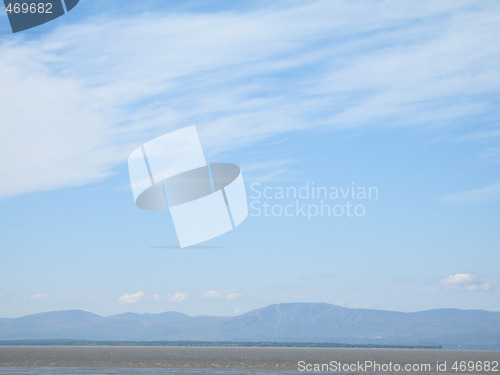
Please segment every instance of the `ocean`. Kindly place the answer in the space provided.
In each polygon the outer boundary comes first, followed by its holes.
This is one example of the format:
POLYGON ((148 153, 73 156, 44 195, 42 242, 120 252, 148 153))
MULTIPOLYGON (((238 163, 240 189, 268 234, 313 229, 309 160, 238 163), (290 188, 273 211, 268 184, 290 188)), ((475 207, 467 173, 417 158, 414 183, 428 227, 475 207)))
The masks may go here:
POLYGON ((424 349, 371 349, 309 348, 263 348, 241 347, 127 347, 111 346, 107 347, 15 346, 0 346, 0 375, 125 375, 129 374, 148 375, 166 374, 171 375, 235 375, 252 374, 256 375, 327 374, 386 374, 401 373, 424 374, 500 374, 500 351, 467 351, 424 349))

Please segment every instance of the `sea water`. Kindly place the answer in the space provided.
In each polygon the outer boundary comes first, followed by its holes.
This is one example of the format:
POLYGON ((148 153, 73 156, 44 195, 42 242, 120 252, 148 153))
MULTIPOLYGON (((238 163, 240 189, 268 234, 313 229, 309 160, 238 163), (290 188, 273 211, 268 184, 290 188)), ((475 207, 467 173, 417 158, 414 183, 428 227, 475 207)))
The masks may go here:
POLYGON ((270 348, 214 347, 98 347, 0 346, 0 375, 125 375, 129 374, 148 375, 166 374, 171 375, 236 375, 251 374, 258 375, 322 374, 347 373, 345 374, 380 374, 399 373, 426 374, 499 374, 500 351, 470 351, 423 349, 354 349, 324 348, 270 348))

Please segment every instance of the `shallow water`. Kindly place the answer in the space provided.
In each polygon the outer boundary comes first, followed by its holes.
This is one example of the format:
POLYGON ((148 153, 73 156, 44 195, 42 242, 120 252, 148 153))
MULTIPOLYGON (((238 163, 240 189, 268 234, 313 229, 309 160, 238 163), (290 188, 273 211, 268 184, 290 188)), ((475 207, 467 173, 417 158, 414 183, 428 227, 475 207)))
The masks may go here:
POLYGON ((134 374, 145 375, 168 374, 173 375, 180 374, 211 375, 274 374, 287 375, 292 374, 317 373, 381 374, 394 372, 420 374, 500 374, 500 367, 493 365, 500 360, 500 351, 468 351, 405 349, 364 349, 312 348, 186 347, 91 347, 9 346, 0 348, 0 374, 47 375, 73 375, 88 374, 97 375, 134 374), (489 362, 489 371, 484 370, 489 362))

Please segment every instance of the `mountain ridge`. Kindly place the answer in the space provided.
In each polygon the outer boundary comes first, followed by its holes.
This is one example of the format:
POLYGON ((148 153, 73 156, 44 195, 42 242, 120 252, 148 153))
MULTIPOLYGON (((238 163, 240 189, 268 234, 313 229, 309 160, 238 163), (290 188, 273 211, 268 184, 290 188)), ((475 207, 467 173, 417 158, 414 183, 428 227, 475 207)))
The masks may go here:
POLYGON ((447 348, 487 349, 500 350, 500 312, 482 310, 436 309, 409 313, 385 310, 347 308, 326 303, 280 303, 249 311, 237 316, 193 316, 173 311, 156 314, 144 314, 128 313, 104 316, 81 310, 65 310, 32 314, 17 318, 0 318, 0 340, 51 339, 170 341, 221 341, 250 342, 254 341, 295 342, 333 342, 351 344, 410 345, 435 345, 447 348))

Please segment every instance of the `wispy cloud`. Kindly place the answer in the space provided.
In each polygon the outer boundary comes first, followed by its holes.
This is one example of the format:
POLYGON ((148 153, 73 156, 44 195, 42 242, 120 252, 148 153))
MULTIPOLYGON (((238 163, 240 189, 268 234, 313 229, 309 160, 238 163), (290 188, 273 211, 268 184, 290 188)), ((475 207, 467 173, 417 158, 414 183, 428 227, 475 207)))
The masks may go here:
POLYGON ((482 282, 479 281, 477 276, 473 274, 467 273, 456 273, 458 274, 451 275, 447 277, 441 281, 444 285, 457 288, 464 289, 468 291, 487 291, 491 288, 491 284, 482 282))
POLYGON ((210 290, 203 294, 205 295, 202 295, 206 298, 221 298, 221 295, 219 291, 214 290, 210 290))
POLYGON ((481 284, 471 284, 465 287, 468 291, 472 291, 481 290, 486 291, 490 290, 491 286, 491 284, 487 283, 483 283, 481 284))
POLYGON ((239 293, 232 293, 226 296, 226 300, 231 301, 236 299, 240 297, 242 295, 239 293))
POLYGON ((480 152, 478 156, 483 159, 490 160, 494 162, 500 162, 500 147, 490 147, 480 152))
POLYGON ((443 198, 443 200, 450 203, 461 204, 466 204, 483 203, 496 201, 500 201, 500 181, 495 183, 484 187, 463 192, 461 192, 449 195, 443 198))
POLYGON ((493 130, 492 130, 477 132, 470 133, 459 137, 458 139, 464 141, 488 140, 492 140, 500 137, 500 129, 495 129, 493 130))
POLYGON ((132 294, 126 294, 118 298, 118 302, 123 304, 128 303, 136 303, 143 299, 144 297, 144 292, 140 291, 137 292, 132 294))
POLYGON ((187 294, 183 292, 178 292, 173 295, 169 297, 169 301, 174 302, 181 302, 187 298, 187 294))
POLYGON ((302 280, 321 279, 332 279, 338 277, 333 273, 323 273, 317 274, 309 273, 305 273, 298 276, 298 278, 302 280))
POLYGON ((293 160, 289 159, 279 159, 269 160, 263 161, 255 161, 244 162, 241 167, 245 174, 245 178, 253 182, 263 182, 289 179, 297 174, 294 170, 293 165, 293 160))
POLYGON ((39 294, 35 294, 30 297, 31 300, 34 301, 39 301, 44 299, 47 298, 47 295, 43 293, 37 293, 39 294))
POLYGON ((472 6, 467 2, 447 1, 428 7, 406 2, 362 3, 313 1, 257 9, 219 13, 149 13, 86 19, 76 25, 59 27, 33 40, 1 38, 0 84, 4 89, 0 93, 0 159, 9 161, 0 164, 0 196, 82 185, 101 180, 109 176, 135 146, 148 139, 181 126, 198 124, 204 146, 213 153, 249 145, 280 134, 319 127, 333 130, 357 127, 418 126, 431 129, 497 108, 487 96, 500 90, 500 51, 497 46, 500 35, 500 7, 491 1, 472 6))

